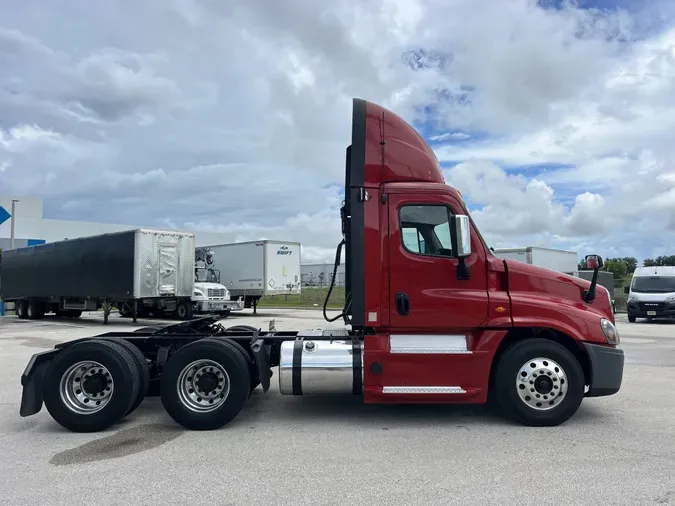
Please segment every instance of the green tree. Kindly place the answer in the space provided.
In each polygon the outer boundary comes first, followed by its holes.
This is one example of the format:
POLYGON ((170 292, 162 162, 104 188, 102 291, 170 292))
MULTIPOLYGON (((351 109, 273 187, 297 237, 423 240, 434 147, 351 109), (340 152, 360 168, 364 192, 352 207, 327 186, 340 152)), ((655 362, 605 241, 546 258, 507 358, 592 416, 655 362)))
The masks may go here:
POLYGON ((626 264, 628 274, 632 274, 638 266, 638 260, 634 257, 624 257, 620 259, 626 264))
POLYGON ((604 270, 612 273, 615 280, 621 280, 626 276, 628 269, 627 263, 623 261, 623 259, 615 259, 608 259, 604 264, 604 270))
POLYGON ((675 255, 668 255, 666 256, 659 256, 653 259, 652 258, 648 258, 643 261, 643 265, 646 267, 661 266, 675 266, 675 255))

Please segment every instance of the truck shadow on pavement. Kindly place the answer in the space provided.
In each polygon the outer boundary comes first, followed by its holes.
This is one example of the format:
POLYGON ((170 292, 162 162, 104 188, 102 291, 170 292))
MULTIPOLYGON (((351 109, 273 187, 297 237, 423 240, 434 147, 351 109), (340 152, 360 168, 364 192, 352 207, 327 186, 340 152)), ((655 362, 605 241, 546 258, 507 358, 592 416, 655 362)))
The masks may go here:
MULTIPOLYGON (((388 404, 365 404, 360 397, 348 395, 342 396, 325 396, 299 397, 283 396, 273 392, 265 394, 256 389, 240 414, 230 425, 247 425, 254 429, 262 425, 267 426, 271 423, 297 422, 305 426, 324 423, 347 424, 363 428, 379 428, 386 430, 401 428, 454 427, 465 430, 470 430, 484 425, 523 426, 506 418, 490 404, 388 404)), ((579 410, 567 424, 576 424, 588 422, 602 417, 598 409, 583 403, 579 410)))

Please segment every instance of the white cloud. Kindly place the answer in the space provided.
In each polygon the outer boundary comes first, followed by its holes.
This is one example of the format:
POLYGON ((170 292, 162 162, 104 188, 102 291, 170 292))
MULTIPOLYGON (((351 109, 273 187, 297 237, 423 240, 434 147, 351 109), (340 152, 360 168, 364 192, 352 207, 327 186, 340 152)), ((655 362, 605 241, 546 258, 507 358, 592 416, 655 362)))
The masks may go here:
POLYGON ((660 32, 643 33, 645 12, 541 9, 534 0, 500 1, 362 0, 263 2, 137 1, 132 6, 113 3, 82 8, 75 19, 59 0, 34 10, 18 2, 0 8, 0 76, 0 162, 3 192, 43 195, 52 217, 73 218, 87 214, 94 220, 225 230, 240 239, 285 238, 302 241, 306 258, 331 260, 340 235, 337 191, 344 179, 344 149, 349 142, 351 98, 358 95, 393 109, 407 119, 426 122, 430 140, 450 143, 436 148, 439 160, 460 163, 445 173, 477 207, 474 217, 494 243, 527 244, 544 243, 644 256, 675 242, 675 178, 675 97, 675 25, 668 1, 651 9, 660 16, 660 32), (553 169, 509 168, 543 164, 565 167, 553 169), (649 240, 637 240, 639 232, 653 234, 649 240))

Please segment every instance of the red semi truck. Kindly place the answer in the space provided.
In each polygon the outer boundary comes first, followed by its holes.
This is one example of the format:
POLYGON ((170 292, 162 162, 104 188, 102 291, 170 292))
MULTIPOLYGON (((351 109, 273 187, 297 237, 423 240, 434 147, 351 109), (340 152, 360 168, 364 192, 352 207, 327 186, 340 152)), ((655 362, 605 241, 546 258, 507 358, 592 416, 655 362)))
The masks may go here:
POLYGON ((624 359, 607 290, 596 290, 601 257, 590 255, 586 262, 597 274, 589 281, 493 255, 469 215, 460 193, 445 183, 437 158, 422 137, 399 116, 373 103, 354 98, 352 116, 352 141, 346 152, 345 200, 341 210, 343 238, 336 254, 336 270, 345 249, 346 299, 342 313, 328 320, 345 319, 346 329, 311 331, 265 331, 245 326, 224 327, 212 316, 166 326, 111 333, 62 343, 32 357, 22 376, 21 416, 34 415, 45 405, 53 420, 73 431, 100 431, 132 412, 146 396, 157 391, 167 412, 178 424, 190 429, 216 429, 234 419, 258 384, 266 392, 270 386, 273 367, 277 367, 280 394, 352 394, 362 396, 365 403, 483 403, 492 399, 509 417, 527 425, 550 426, 564 422, 576 412, 584 397, 613 395, 620 390, 624 359))

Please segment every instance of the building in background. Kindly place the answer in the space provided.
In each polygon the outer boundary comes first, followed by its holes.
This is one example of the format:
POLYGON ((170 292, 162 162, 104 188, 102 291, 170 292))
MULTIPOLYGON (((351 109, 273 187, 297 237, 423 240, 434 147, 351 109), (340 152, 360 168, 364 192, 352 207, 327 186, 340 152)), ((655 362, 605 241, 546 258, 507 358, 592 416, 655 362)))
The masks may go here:
MULTIPOLYGON (((311 264, 305 264, 301 265, 301 275, 302 287, 310 287, 314 286, 319 287, 329 286, 331 281, 334 267, 334 263, 315 263, 311 264)), ((335 286, 345 286, 345 267, 344 263, 341 263, 337 270, 335 286)))
MULTIPOLYGON (((43 214, 43 198, 35 197, 0 195, 0 248, 5 249, 10 248, 12 199, 18 199, 16 206, 15 235, 14 247, 16 248, 73 238, 89 236, 121 231, 138 228, 155 228, 164 229, 169 227, 161 227, 153 226, 147 223, 135 224, 113 224, 83 221, 76 221, 45 218, 43 214)), ((235 238, 231 234, 183 230, 195 233, 196 246, 234 242, 235 238)))

